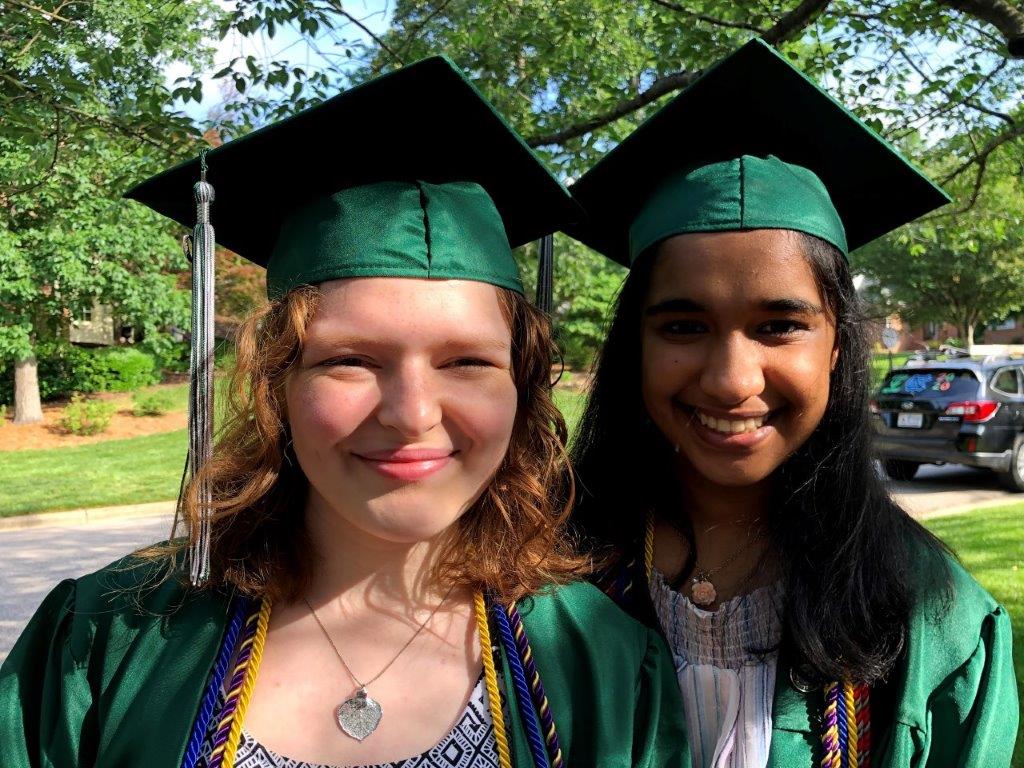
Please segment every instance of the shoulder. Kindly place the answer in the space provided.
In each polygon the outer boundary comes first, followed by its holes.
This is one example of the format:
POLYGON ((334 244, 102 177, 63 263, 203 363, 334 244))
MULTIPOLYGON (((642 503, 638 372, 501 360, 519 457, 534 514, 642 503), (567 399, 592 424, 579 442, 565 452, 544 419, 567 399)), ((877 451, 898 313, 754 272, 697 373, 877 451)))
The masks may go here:
POLYGON ((937 653, 946 657, 946 665, 954 667, 959 666, 973 653, 986 626, 994 616, 1003 612, 1001 606, 977 581, 953 555, 932 550, 922 545, 911 548, 915 598, 908 629, 908 643, 912 646, 927 647, 931 655, 937 653))
POLYGON ((176 626, 186 627, 190 622, 202 620, 218 610, 219 604, 227 601, 214 591, 201 592, 189 589, 182 580, 172 560, 143 558, 132 553, 91 573, 60 582, 43 601, 25 631, 25 635, 50 636, 55 641, 62 641, 74 661, 84 664, 96 646, 110 648, 110 641, 116 639, 115 647, 123 647, 122 641, 142 635, 165 633, 176 626))
POLYGON ((595 586, 587 582, 575 582, 570 584, 551 587, 519 603, 519 609, 531 640, 537 635, 537 642, 549 641, 553 645, 563 646, 567 650, 599 647, 602 653, 614 653, 639 665, 660 637, 652 630, 630 616, 595 586))
POLYGON ((990 663, 994 646, 1008 645, 1010 626, 1007 612, 952 555, 935 551, 923 545, 911 550, 915 579, 916 597, 909 621, 904 654, 898 669, 900 676, 902 717, 916 721, 926 707, 935 706, 936 692, 958 688, 963 677, 978 678, 980 666, 990 663))

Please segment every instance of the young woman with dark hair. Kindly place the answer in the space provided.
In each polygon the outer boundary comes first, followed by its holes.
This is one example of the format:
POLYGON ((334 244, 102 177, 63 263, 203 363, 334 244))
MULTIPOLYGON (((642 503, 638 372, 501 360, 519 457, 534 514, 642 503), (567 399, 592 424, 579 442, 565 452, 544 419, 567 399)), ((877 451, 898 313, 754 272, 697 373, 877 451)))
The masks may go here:
POLYGON ((719 65, 619 145, 572 189, 591 217, 579 238, 630 266, 596 370, 589 401, 572 450, 579 488, 575 525, 608 565, 600 582, 622 604, 663 632, 675 657, 694 767, 893 766, 1007 765, 1013 750, 1017 711, 1008 614, 961 567, 942 544, 892 500, 875 466, 871 448, 869 340, 847 258, 847 251, 944 202, 944 195, 855 119, 759 41, 719 65))

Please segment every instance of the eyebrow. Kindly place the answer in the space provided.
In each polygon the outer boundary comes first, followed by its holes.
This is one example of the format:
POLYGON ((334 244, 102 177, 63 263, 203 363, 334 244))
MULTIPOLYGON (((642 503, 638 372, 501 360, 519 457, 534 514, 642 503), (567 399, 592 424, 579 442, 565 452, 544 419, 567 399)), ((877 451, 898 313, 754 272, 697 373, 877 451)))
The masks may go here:
MULTIPOLYGON (((796 298, 780 298, 764 300, 760 303, 759 308, 764 311, 783 313, 794 313, 810 315, 815 315, 823 313, 822 307, 805 300, 796 298)), ((645 312, 646 317, 672 313, 699 313, 708 311, 707 307, 694 300, 685 298, 672 298, 650 306, 645 312)))

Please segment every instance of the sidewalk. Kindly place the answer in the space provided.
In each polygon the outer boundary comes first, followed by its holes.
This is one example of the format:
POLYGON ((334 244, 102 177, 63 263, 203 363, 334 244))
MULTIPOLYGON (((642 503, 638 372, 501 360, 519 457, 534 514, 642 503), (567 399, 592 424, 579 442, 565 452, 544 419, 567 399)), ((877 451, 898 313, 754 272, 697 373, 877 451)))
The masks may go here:
POLYGON ((64 527, 89 524, 101 521, 130 518, 161 516, 174 516, 176 501, 161 501, 149 503, 120 506, 101 507, 13 516, 0 518, 0 531, 19 530, 40 527, 64 527))
MULTIPOLYGON (((66 527, 120 519, 161 516, 174 517, 175 501, 162 501, 135 505, 101 507, 24 515, 0 518, 0 532, 41 527, 66 527)), ((1024 500, 1024 495, 1000 493, 994 499, 991 492, 948 491, 944 492, 919 494, 894 492, 893 496, 909 513, 919 520, 955 515, 975 509, 1005 505, 1024 500)))

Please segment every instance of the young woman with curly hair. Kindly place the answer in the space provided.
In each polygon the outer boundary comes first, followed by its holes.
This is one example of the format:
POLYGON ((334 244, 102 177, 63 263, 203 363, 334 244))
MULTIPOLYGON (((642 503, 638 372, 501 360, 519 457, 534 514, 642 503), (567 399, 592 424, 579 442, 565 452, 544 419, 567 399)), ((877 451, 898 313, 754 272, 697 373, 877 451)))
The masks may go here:
POLYGON ((613 150, 572 188, 591 218, 580 239, 629 267, 573 451, 580 492, 575 520, 589 542, 614 560, 603 583, 619 602, 663 632, 673 653, 685 711, 689 758, 695 768, 822 768, 1009 765, 1018 716, 1008 613, 951 557, 945 547, 891 498, 873 461, 870 399, 869 335, 847 258, 849 251, 946 202, 945 194, 769 47, 756 40, 707 73, 613 150))
MULTIPOLYGON (((211 152, 205 162, 223 200, 222 241, 268 268, 269 306, 241 325, 226 422, 210 460, 193 474, 182 499, 189 540, 159 545, 95 574, 63 583, 45 600, 0 672, 0 751, 5 766, 446 766, 671 766, 679 763, 680 703, 664 643, 579 577, 588 563, 575 553, 563 528, 574 496, 563 421, 550 396, 552 343, 547 316, 526 301, 510 248, 562 224, 574 209, 570 196, 449 64, 435 58, 356 89, 308 112, 211 152), (436 108, 466 122, 467 131, 433 133, 425 124, 402 145, 389 132, 405 121, 395 104, 436 108), (274 222, 274 207, 230 209, 251 182, 230 175, 259 162, 262 183, 293 196, 274 222), (342 141, 346 133, 374 162, 362 168, 358 155, 303 157, 320 136, 342 141), (289 173, 308 172, 318 160, 325 187, 303 198, 289 173), (284 169, 269 162, 275 148, 288 156, 284 169)), ((133 195, 164 212, 173 212, 162 195, 178 179, 198 176, 195 162, 140 187, 133 195)))

